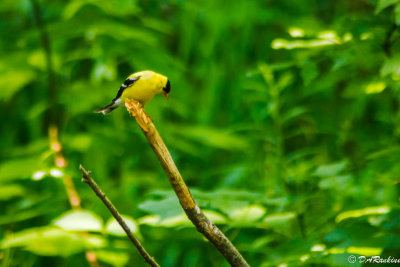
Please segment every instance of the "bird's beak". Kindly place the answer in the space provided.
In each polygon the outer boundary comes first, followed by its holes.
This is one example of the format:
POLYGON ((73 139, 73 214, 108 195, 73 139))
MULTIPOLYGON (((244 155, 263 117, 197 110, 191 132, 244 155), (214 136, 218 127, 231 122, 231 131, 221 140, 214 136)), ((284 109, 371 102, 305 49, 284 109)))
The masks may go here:
POLYGON ((168 100, 169 94, 165 92, 163 92, 164 97, 168 100))

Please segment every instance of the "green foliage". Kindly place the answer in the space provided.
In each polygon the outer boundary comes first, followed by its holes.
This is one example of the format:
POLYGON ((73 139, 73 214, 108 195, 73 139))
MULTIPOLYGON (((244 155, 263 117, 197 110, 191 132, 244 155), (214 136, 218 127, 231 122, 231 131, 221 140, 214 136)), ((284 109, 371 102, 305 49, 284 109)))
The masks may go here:
POLYGON ((65 257, 85 250, 86 249, 100 248, 105 246, 105 241, 102 237, 94 236, 80 235, 76 233, 67 232, 51 226, 44 227, 38 227, 25 230, 11 235, 4 239, 1 246, 3 249, 7 249, 15 247, 21 247, 24 249, 36 254, 46 256, 61 256, 65 257))
POLYGON ((0 115, 0 262, 1 266, 86 266, 85 251, 93 250, 102 266, 146 266, 117 224, 87 185, 80 183, 79 163, 93 171, 93 176, 127 220, 131 229, 162 266, 227 266, 222 256, 198 234, 183 212, 154 154, 140 131, 123 107, 104 117, 92 111, 109 103, 123 80, 132 72, 151 69, 169 76, 172 87, 169 101, 156 97, 146 106, 193 195, 203 210, 233 242, 252 266, 361 266, 347 262, 350 255, 400 257, 399 165, 400 109, 400 4, 399 0, 321 1, 229 1, 104 1, 38 1, 50 42, 55 98, 51 97, 47 56, 30 0, 3 0, 0 4, 0 115), (54 165, 55 151, 50 149, 47 130, 51 122, 50 112, 55 116, 67 168, 59 168, 54 165), (82 210, 71 210, 63 179, 71 176, 81 199, 82 210))

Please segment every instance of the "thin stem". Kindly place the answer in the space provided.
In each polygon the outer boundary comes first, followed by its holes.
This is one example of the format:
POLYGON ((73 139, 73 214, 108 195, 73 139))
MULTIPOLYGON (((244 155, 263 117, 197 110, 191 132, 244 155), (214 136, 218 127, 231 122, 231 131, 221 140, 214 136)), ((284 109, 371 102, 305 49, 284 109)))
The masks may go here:
POLYGON ((49 109, 47 113, 48 121, 44 123, 47 127, 53 124, 59 124, 59 118, 57 118, 58 112, 56 107, 57 103, 57 91, 52 57, 51 44, 49 35, 46 30, 45 23, 43 19, 41 11, 39 2, 36 0, 31 0, 33 10, 34 18, 36 22, 40 35, 41 44, 44 51, 45 56, 47 73, 48 77, 48 97, 49 109))
POLYGON ((118 211, 111 202, 105 194, 92 178, 91 176, 91 172, 84 169, 82 165, 79 166, 80 170, 82 173, 82 182, 87 183, 106 206, 114 217, 122 227, 128 237, 132 242, 139 252, 139 253, 150 266, 154 266, 159 267, 158 263, 154 259, 154 258, 150 256, 137 238, 133 234, 123 219, 118 211))
POLYGON ((232 266, 249 266, 243 257, 236 248, 225 235, 221 232, 219 228, 212 223, 204 214, 195 202, 191 194, 173 160, 168 150, 156 128, 148 114, 144 110, 141 104, 134 100, 127 99, 125 104, 130 114, 134 117, 150 144, 153 150, 160 162, 176 194, 183 209, 188 217, 195 226, 197 230, 213 244, 232 266))
MULTIPOLYGON (((62 168, 66 168, 66 160, 63 155, 62 151, 62 147, 58 137, 58 127, 60 124, 60 113, 57 109, 57 91, 55 75, 53 64, 51 45, 50 37, 46 29, 46 25, 42 15, 41 8, 38 0, 31 0, 31 2, 34 18, 39 31, 40 40, 45 56, 47 76, 48 98, 48 104, 49 108, 47 111, 44 125, 48 130, 50 145, 51 150, 55 151, 55 156, 54 160, 57 167, 62 168)), ((63 177, 64 186, 67 192, 68 198, 72 208, 76 209, 80 208, 80 198, 75 188, 72 178, 68 175, 63 177)), ((88 249, 85 254, 90 267, 98 267, 99 265, 97 258, 96 253, 88 249)))
POLYGON ((386 36, 382 46, 383 46, 383 49, 387 57, 391 57, 392 55, 392 53, 391 48, 394 41, 392 39, 393 34, 394 34, 398 27, 398 26, 395 22, 391 27, 386 34, 386 36))

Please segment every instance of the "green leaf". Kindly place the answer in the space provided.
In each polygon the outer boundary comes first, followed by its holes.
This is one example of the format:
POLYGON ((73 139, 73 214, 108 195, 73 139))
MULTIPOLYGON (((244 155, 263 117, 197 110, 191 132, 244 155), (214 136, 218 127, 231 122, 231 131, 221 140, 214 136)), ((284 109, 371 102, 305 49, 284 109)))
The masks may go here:
POLYGON ((25 188, 19 185, 3 185, 5 186, 0 186, 0 201, 3 201, 11 199, 16 197, 20 197, 25 195, 25 188))
POLYGON ((90 211, 81 210, 79 211, 69 211, 57 218, 53 222, 53 224, 58 226, 65 230, 78 231, 103 231, 103 222, 101 218, 97 215, 90 211))
POLYGON ((141 218, 138 220, 140 224, 144 224, 153 226, 158 227, 171 227, 171 228, 180 226, 181 227, 186 226, 184 227, 188 227, 192 226, 191 222, 190 221, 184 213, 175 216, 173 216, 166 218, 161 218, 160 216, 156 215, 151 215, 145 216, 141 218))
POLYGON ((248 207, 250 203, 258 203, 268 205, 282 206, 288 203, 288 199, 283 197, 281 198, 271 199, 262 194, 243 190, 223 189, 207 192, 203 192, 196 189, 192 189, 191 191, 196 200, 198 200, 201 207, 207 206, 207 208, 211 207, 215 209, 219 210, 227 214, 232 214, 236 210, 243 208, 248 207))
POLYGON ((379 13, 384 9, 388 7, 397 3, 398 3, 398 0, 379 0, 376 7, 375 12, 375 14, 378 14, 379 13))
POLYGON ((386 82, 376 80, 378 81, 374 81, 367 84, 365 88, 365 93, 368 94, 376 94, 380 93, 385 90, 387 86, 386 82))
POLYGON ((5 72, 0 74, 0 88, 2 88, 0 91, 0 100, 7 101, 15 94, 20 90, 26 85, 34 79, 34 74, 33 72, 29 70, 20 69, 16 70, 10 69, 5 72))
POLYGON ((266 212, 266 208, 262 206, 258 205, 248 205, 250 206, 242 207, 240 208, 235 210, 231 213, 229 215, 233 221, 235 225, 252 225, 255 221, 259 220, 264 216, 266 212))
MULTIPOLYGON (((125 236, 126 234, 119 223, 118 223, 114 217, 112 217, 107 221, 106 226, 106 230, 105 228, 106 233, 111 234, 117 236, 125 236)), ((133 218, 129 216, 123 215, 122 216, 122 217, 130 230, 133 234, 138 234, 139 232, 138 226, 133 218)))
POLYGON ((202 126, 176 126, 171 128, 171 130, 175 130, 175 134, 181 137, 207 146, 212 147, 229 150, 239 150, 244 149, 248 146, 245 140, 241 137, 229 132, 225 130, 202 126))
POLYGON ((274 79, 273 72, 269 66, 265 63, 259 63, 258 66, 258 68, 262 75, 265 81, 271 89, 275 84, 274 79))
POLYGON ((396 25, 400 25, 400 3, 398 3, 395 8, 395 21, 396 25))
POLYGON ((276 81, 276 86, 279 92, 283 90, 291 84, 293 83, 294 79, 293 74, 290 72, 286 72, 280 77, 279 78, 277 82, 276 81))
POLYGON ((330 46, 334 45, 338 45, 340 44, 340 40, 334 40, 326 38, 318 39, 301 40, 297 39, 293 41, 279 38, 278 39, 274 39, 271 44, 272 49, 289 49, 287 50, 302 48, 313 48, 330 46))
MULTIPOLYGON (((35 67, 42 71, 46 71, 47 67, 46 58, 45 54, 43 50, 36 50, 31 53, 27 59, 27 60, 30 65, 35 67)), ((53 67, 55 70, 59 70, 61 66, 61 61, 58 55, 59 54, 57 54, 53 52, 52 55, 52 61, 53 67)))
POLYGON ((301 73, 305 86, 309 85, 318 75, 319 73, 317 66, 317 65, 311 62, 308 62, 302 66, 301 73))
POLYGON ((22 211, 19 210, 12 213, 8 212, 9 213, 4 213, 4 215, 0 216, 0 225, 2 225, 22 222, 23 221, 27 221, 31 219, 35 218, 52 213, 56 212, 57 210, 56 208, 40 207, 41 208, 31 209, 25 209, 22 211))
POLYGON ((379 206, 375 207, 369 207, 362 209, 346 211, 341 213, 336 217, 335 221, 338 223, 346 219, 351 218, 356 218, 364 216, 375 215, 386 214, 390 212, 391 211, 391 207, 387 206, 379 206))
POLYGON ((369 154, 368 154, 366 158, 369 160, 376 160, 382 158, 392 158, 396 157, 400 155, 400 146, 392 146, 392 147, 380 149, 369 154))
POLYGON ((105 240, 100 237, 88 235, 81 235, 77 233, 68 232, 53 226, 49 226, 47 227, 32 228, 19 232, 8 235, 1 243, 1 248, 21 247, 36 254, 46 256, 64 256, 64 257, 90 249, 103 247, 105 244, 105 240))
POLYGON ((96 255, 99 260, 107 263, 113 266, 119 267, 120 266, 126 266, 129 260, 129 256, 128 253, 123 252, 119 252, 108 250, 96 250, 96 255))
POLYGON ((68 20, 75 16, 79 11, 81 9, 86 6, 91 9, 94 7, 100 8, 101 10, 107 14, 114 15, 118 16, 118 17, 126 15, 132 15, 140 11, 139 7, 134 3, 137 1, 121 0, 98 1, 88 0, 76 0, 74 1, 70 1, 66 6, 62 15, 64 19, 68 20))
POLYGON ((318 176, 324 177, 333 176, 338 174, 342 171, 344 170, 347 165, 347 161, 342 161, 340 162, 328 165, 325 165, 319 166, 313 174, 313 175, 318 176))
POLYGON ((318 184, 318 186, 322 189, 328 189, 345 190, 349 185, 353 178, 353 176, 351 175, 340 175, 338 176, 326 177, 320 180, 320 181, 318 184))
POLYGON ((354 254, 356 254, 369 257, 379 255, 381 255, 383 248, 379 247, 362 247, 350 246, 352 247, 348 247, 346 251, 349 253, 354 254))
POLYGON ((76 134, 72 135, 69 135, 64 137, 63 140, 63 142, 65 137, 65 143, 68 147, 72 149, 80 152, 84 152, 88 150, 90 147, 93 141, 93 139, 91 135, 87 134, 76 134))
POLYGON ((139 205, 138 207, 142 210, 152 214, 158 215, 162 219, 175 216, 181 214, 182 212, 182 208, 180 205, 176 196, 172 196, 159 200, 148 200, 140 204, 139 205))
POLYGON ((284 121, 285 123, 306 113, 308 111, 303 107, 295 107, 291 109, 290 109, 286 112, 285 113, 282 119, 283 123, 284 121))
MULTIPOLYGON (((261 193, 251 191, 232 189, 225 188, 207 192, 201 191, 195 188, 191 189, 192 194, 194 195, 196 199, 199 198, 206 199, 212 201, 216 199, 231 200, 248 201, 252 201, 254 202, 258 200, 264 201, 268 202, 271 206, 274 202, 278 200, 274 199, 268 199, 261 193)), ((281 202, 279 205, 282 204, 281 202)))
POLYGON ((400 76, 400 55, 395 55, 395 56, 385 59, 383 66, 381 68, 380 73, 382 77, 384 77, 388 75, 392 75, 392 77, 397 78, 399 78, 400 76))
POLYGON ((292 212, 286 212, 284 213, 277 213, 269 215, 268 215, 263 219, 262 224, 263 225, 275 226, 278 225, 285 223, 296 218, 296 214, 292 212))
MULTIPOLYGON (((171 228, 176 227, 195 227, 190 221, 184 212, 182 212, 178 215, 166 218, 162 218, 157 215, 150 215, 142 217, 138 219, 139 224, 144 224, 153 226, 158 227, 167 227, 171 228)), ((226 218, 221 214, 215 211, 207 210, 202 210, 205 215, 215 224, 226 224, 227 222, 226 218)))
POLYGON ((114 63, 112 62, 106 62, 100 61, 98 60, 94 66, 92 72, 91 79, 98 84, 104 80, 111 81, 115 80, 116 76, 116 67, 114 63))
POLYGON ((133 27, 128 24, 118 23, 112 20, 103 20, 105 21, 100 21, 92 25, 91 26, 88 31, 90 35, 97 36, 106 36, 116 40, 120 42, 125 41, 139 41, 151 47, 158 47, 159 43, 158 37, 148 30, 143 28, 133 27))
MULTIPOLYGON (((104 101, 108 102, 109 101, 101 92, 99 88, 90 83, 86 82, 80 82, 76 81, 73 85, 69 87, 68 91, 65 91, 60 100, 60 102, 67 106, 69 114, 72 116, 79 114, 87 114, 100 106, 104 106, 104 101), (85 94, 81 93, 85 92, 85 94)), ((102 84, 102 89, 110 91, 115 90, 115 84, 111 84, 104 82, 102 84)), ((110 95, 106 97, 111 97, 112 93, 110 95)))
POLYGON ((209 220, 210 220, 215 224, 225 224, 227 223, 227 219, 221 214, 215 211, 209 210, 202 210, 203 212, 209 220))
POLYGON ((13 159, 6 161, 0 165, 0 183, 13 180, 20 179, 24 179, 28 178, 32 176, 34 172, 43 168, 44 165, 37 156, 33 158, 29 157, 27 158, 21 158, 13 159))

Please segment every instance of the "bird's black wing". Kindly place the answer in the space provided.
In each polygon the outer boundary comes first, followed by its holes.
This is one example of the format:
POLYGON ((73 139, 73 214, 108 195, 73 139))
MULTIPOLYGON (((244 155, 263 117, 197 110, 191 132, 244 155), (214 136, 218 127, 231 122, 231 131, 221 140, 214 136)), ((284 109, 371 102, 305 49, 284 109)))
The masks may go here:
POLYGON ((136 76, 138 77, 134 77, 126 79, 124 82, 120 87, 115 98, 114 97, 113 102, 119 98, 120 98, 124 90, 130 86, 135 82, 140 79, 140 76, 136 76))

